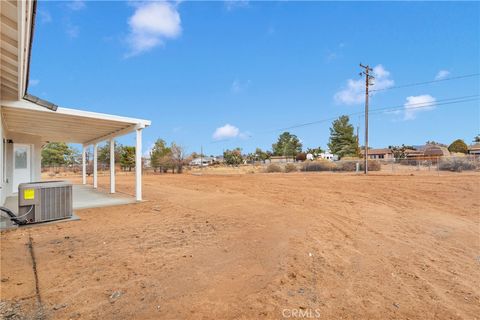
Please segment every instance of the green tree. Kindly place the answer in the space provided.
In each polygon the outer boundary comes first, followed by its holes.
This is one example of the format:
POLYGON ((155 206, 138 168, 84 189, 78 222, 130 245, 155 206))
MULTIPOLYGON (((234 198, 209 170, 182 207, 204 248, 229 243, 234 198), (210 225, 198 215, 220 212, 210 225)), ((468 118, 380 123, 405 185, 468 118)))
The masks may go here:
POLYGON ((291 134, 288 132, 283 132, 279 137, 277 143, 273 144, 272 147, 273 154, 276 156, 285 156, 294 157, 302 151, 302 144, 296 135, 291 134))
POLYGON ((69 146, 65 143, 50 142, 52 143, 48 143, 43 147, 41 152, 42 160, 41 162, 42 166, 58 166, 75 164, 75 159, 77 156, 78 152, 74 149, 69 146))
POLYGON ((171 156, 171 148, 167 147, 166 142, 162 139, 157 139, 150 153, 150 158, 151 164, 155 171, 160 168, 160 171, 163 172, 168 169, 172 167, 171 156))
POLYGON ((316 148, 309 148, 306 150, 306 154, 311 154, 316 157, 317 157, 322 153, 324 153, 324 150, 320 147, 316 148))
POLYGON ((338 119, 334 120, 330 129, 330 139, 328 145, 328 147, 333 154, 337 155, 341 158, 347 156, 359 156, 360 154, 359 147, 358 149, 357 139, 354 133, 354 127, 349 122, 349 117, 345 115, 341 115, 338 119))
POLYGON ((480 143, 480 134, 478 135, 474 138, 474 142, 476 143, 480 143))
POLYGON ((243 163, 243 158, 240 147, 233 150, 225 150, 223 154, 225 163, 228 165, 237 166, 243 163))
POLYGON ((135 165, 135 158, 136 148, 132 146, 122 146, 120 158, 120 162, 121 166, 124 170, 129 170, 130 172, 135 165))
POLYGON ((260 148, 256 148, 254 155, 255 155, 255 160, 258 161, 262 161, 262 162, 268 159, 271 156, 268 154, 269 153, 264 151, 260 148))
POLYGON ((454 141, 448 146, 448 150, 451 152, 458 153, 462 153, 467 154, 468 152, 468 147, 466 143, 461 139, 458 139, 454 141))
MULTIPOLYGON (((110 141, 107 142, 107 143, 102 146, 98 147, 98 162, 105 165, 109 165, 110 161, 110 141)), ((114 156, 115 154, 115 161, 117 164, 120 160, 121 155, 122 151, 122 145, 118 143, 115 143, 114 156)))

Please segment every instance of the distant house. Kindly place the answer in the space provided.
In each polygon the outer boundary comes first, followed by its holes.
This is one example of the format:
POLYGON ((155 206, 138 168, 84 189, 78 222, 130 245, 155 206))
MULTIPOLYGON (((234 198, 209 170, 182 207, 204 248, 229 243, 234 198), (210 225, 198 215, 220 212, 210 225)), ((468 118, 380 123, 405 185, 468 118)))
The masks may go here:
POLYGON ((328 151, 319 154, 319 158, 322 159, 333 161, 334 161, 338 160, 338 156, 333 154, 328 151))
POLYGON ((474 144, 469 146, 468 151, 469 154, 474 155, 480 155, 480 143, 476 143, 474 144))
POLYGON ((194 159, 188 164, 191 166, 208 166, 216 162, 216 158, 214 157, 199 157, 194 159))
POLYGON ((450 153, 446 147, 438 145, 427 145, 423 151, 425 159, 426 158, 436 158, 444 156, 450 156, 450 153))
MULTIPOLYGON (((371 159, 394 159, 394 155, 391 149, 385 148, 381 148, 383 149, 368 149, 368 158, 371 159)), ((361 150, 361 153, 364 158, 365 152, 365 150, 361 150)))
POLYGON ((413 160, 419 158, 423 158, 424 154, 423 149, 417 150, 419 149, 409 149, 405 150, 405 155, 407 159, 411 159, 413 160))
POLYGON ((146 158, 142 158, 143 162, 143 167, 149 168, 153 167, 151 165, 151 158, 149 157, 144 157, 146 158))
POLYGON ((416 146, 416 150, 406 150, 405 153, 407 159, 414 160, 427 160, 438 159, 438 158, 451 155, 447 148, 441 145, 434 145, 430 144, 428 145, 420 146, 416 146))

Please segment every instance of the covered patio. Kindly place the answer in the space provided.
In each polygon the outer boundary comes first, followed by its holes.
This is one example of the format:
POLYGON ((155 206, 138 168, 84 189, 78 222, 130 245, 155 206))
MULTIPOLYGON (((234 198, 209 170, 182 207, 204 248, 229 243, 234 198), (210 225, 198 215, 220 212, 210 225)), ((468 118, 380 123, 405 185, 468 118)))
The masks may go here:
MULTIPOLYGON (((93 190, 98 189, 98 155, 97 151, 99 142, 110 141, 110 185, 109 192, 115 194, 115 158, 114 154, 115 138, 134 132, 136 136, 135 171, 135 201, 142 201, 142 130, 151 124, 148 120, 130 118, 58 107, 51 108, 23 99, 18 101, 1 101, 1 116, 6 134, 4 140, 5 159, 7 176, 18 183, 10 183, 9 188, 5 188, 7 192, 6 197, 13 195, 19 182, 27 182, 40 180, 41 170, 41 147, 48 142, 80 143, 83 147, 82 154, 82 178, 83 185, 87 185, 87 166, 86 151, 89 146, 93 146, 93 190), (30 159, 28 167, 32 174, 26 176, 26 181, 14 178, 16 164, 9 161, 15 162, 15 143, 29 146, 30 159)), ((87 189, 76 188, 77 192, 87 189)), ((93 193, 88 193, 93 198, 93 193)))
POLYGON ((28 93, 29 74, 37 4, 36 0, 0 1, 0 34, 0 43, 1 49, 0 58, 0 133, 2 140, 0 151, 0 205, 9 204, 15 213, 17 211, 15 198, 20 183, 41 181, 41 152, 44 145, 49 142, 77 143, 82 145, 82 176, 83 188, 78 186, 74 190, 74 208, 84 207, 88 204, 98 206, 105 204, 114 204, 127 201, 115 196, 115 159, 114 155, 115 139, 123 135, 131 133, 136 133, 135 174, 135 201, 142 201, 142 131, 151 124, 150 121, 107 114, 64 108, 28 93), (110 141, 110 178, 109 195, 96 192, 98 185, 98 151, 98 144, 104 141, 110 141), (93 145, 93 186, 87 186, 87 149, 93 145))

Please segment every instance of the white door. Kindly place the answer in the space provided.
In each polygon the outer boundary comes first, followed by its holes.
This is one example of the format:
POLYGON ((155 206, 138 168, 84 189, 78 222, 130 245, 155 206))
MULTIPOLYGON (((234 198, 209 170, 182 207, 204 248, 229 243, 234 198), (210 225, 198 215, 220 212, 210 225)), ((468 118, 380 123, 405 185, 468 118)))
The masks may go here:
POLYGON ((18 192, 18 186, 20 183, 31 182, 31 146, 27 144, 14 144, 13 157, 13 187, 12 192, 18 192))

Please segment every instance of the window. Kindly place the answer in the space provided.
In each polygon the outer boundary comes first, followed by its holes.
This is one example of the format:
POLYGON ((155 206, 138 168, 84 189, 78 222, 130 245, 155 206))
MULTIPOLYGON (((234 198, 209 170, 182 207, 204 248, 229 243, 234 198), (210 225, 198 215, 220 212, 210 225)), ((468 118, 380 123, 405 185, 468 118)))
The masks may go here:
POLYGON ((27 167, 27 153, 28 151, 26 147, 20 147, 15 150, 15 169, 26 169, 27 167))

